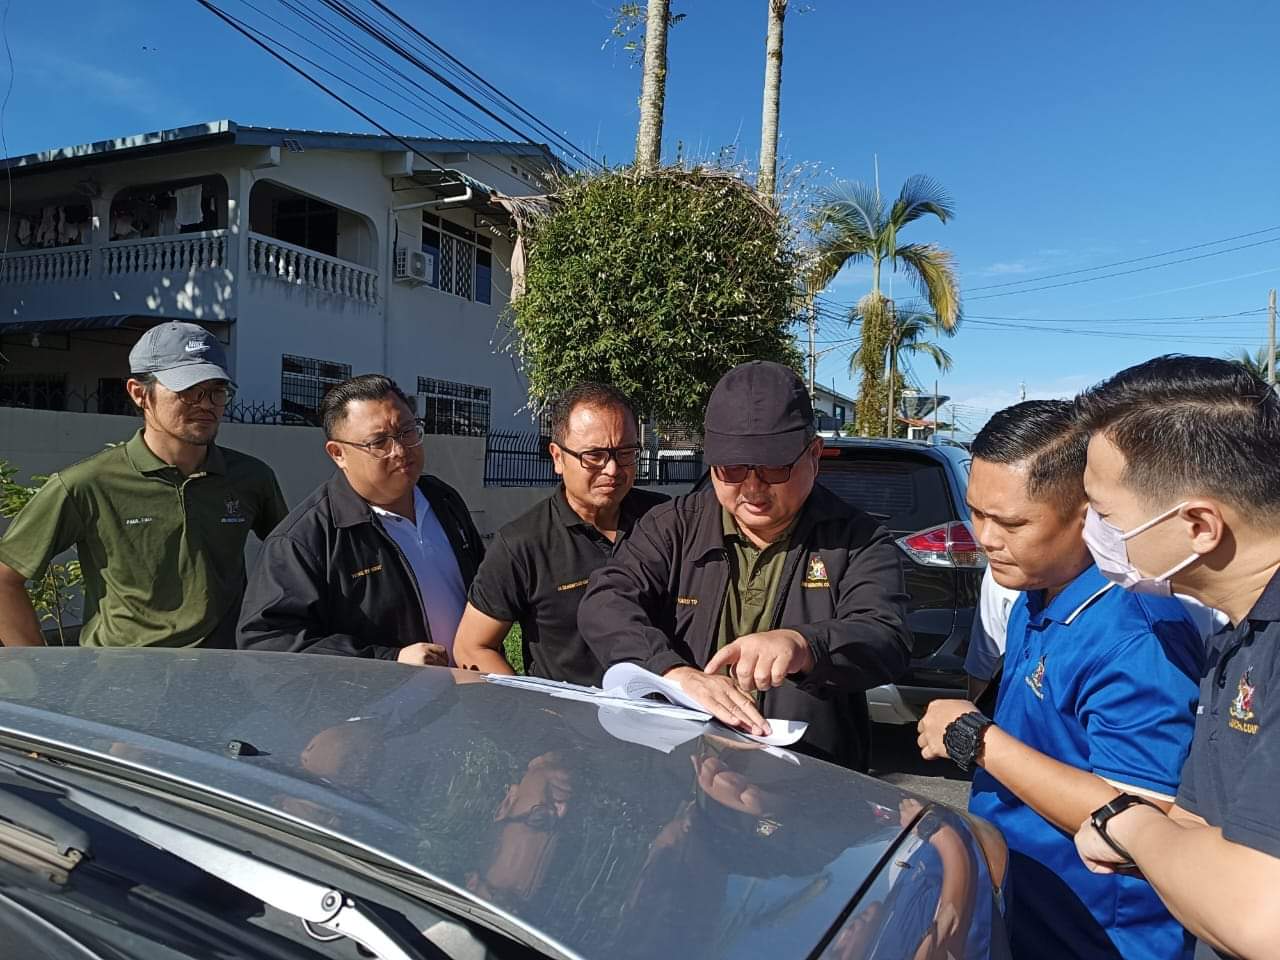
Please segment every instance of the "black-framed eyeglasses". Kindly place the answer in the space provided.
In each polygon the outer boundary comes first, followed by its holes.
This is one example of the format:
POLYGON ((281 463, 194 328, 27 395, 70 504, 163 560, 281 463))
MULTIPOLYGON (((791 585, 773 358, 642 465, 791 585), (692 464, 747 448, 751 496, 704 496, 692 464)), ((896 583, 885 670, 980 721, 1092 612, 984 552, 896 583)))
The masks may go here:
POLYGON ((611 459, 621 468, 630 467, 637 463, 641 447, 637 445, 631 445, 622 447, 594 448, 582 451, 576 451, 557 443, 560 450, 575 457, 584 467, 595 470, 603 469, 611 459))
POLYGON ((348 441, 333 438, 334 442, 363 449, 376 459, 385 459, 393 453, 394 445, 398 443, 403 449, 415 448, 423 444, 424 430, 420 423, 416 423, 395 434, 376 437, 368 442, 360 442, 348 441))
POLYGON ((783 465, 714 465, 712 470, 716 478, 722 482, 736 485, 745 482, 748 474, 754 472, 757 478, 766 485, 778 485, 789 481, 794 465, 799 462, 812 447, 811 440, 791 463, 783 465))
POLYGON ((223 407, 234 398, 235 392, 228 384, 210 387, 204 387, 194 386, 182 391, 175 391, 176 395, 182 403, 188 406, 199 406, 207 397, 215 407, 223 407))

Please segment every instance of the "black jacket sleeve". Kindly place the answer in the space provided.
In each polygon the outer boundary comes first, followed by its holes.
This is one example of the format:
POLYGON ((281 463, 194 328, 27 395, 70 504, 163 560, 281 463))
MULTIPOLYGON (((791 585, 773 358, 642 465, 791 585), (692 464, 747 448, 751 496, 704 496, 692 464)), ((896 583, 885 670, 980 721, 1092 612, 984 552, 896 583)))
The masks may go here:
POLYGON ((794 678, 802 688, 812 689, 832 685, 848 690, 865 690, 897 680, 909 665, 911 634, 906 622, 907 597, 899 552, 891 535, 868 516, 858 517, 851 541, 848 561, 836 587, 836 616, 832 619, 793 627, 808 641, 816 664, 808 674, 794 678))
POLYGON ((420 480, 420 487, 440 522, 457 560, 465 588, 469 589, 485 553, 484 543, 475 525, 468 507, 461 495, 451 486, 435 477, 427 475, 420 480))
POLYGON ((641 518, 609 563, 595 571, 579 607, 578 624, 582 639, 606 668, 614 663, 632 661, 660 676, 675 667, 693 665, 674 648, 668 634, 651 614, 662 609, 673 594, 679 561, 678 534, 670 527, 674 517, 668 515, 665 524, 654 523, 655 514, 666 514, 672 508, 664 506, 650 512, 641 518))
POLYGON ((238 648, 287 652, 307 652, 395 660, 401 647, 361 643, 351 633, 329 632, 328 626, 334 622, 330 607, 331 597, 324 566, 303 544, 286 535, 273 535, 265 542, 255 570, 247 585, 236 639, 238 648))

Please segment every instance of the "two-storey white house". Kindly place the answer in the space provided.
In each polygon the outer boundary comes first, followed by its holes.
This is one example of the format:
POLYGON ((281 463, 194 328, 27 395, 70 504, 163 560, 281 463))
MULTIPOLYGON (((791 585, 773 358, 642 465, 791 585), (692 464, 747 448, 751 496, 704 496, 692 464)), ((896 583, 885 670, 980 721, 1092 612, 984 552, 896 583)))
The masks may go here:
POLYGON ((127 351, 143 329, 172 318, 202 323, 226 342, 238 390, 233 418, 310 422, 327 386, 352 374, 384 371, 418 399, 419 412, 432 433, 481 436, 494 429, 530 429, 526 388, 508 351, 500 314, 508 303, 513 230, 494 197, 543 193, 558 164, 546 146, 530 143, 430 140, 369 135, 252 127, 221 121, 32 154, 0 162, 12 184, 12 209, 0 215, 0 405, 95 412, 126 412, 127 351))

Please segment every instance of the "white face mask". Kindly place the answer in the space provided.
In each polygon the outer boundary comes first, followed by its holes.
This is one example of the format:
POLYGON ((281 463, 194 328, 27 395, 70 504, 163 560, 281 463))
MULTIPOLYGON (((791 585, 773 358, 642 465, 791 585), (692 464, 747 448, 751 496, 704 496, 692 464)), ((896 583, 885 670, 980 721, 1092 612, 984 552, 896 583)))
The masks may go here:
POLYGON ((1169 578, 1200 559, 1195 552, 1159 577, 1144 577, 1129 560, 1126 542, 1178 512, 1185 505, 1185 501, 1125 533, 1098 515, 1090 505, 1087 510, 1083 533, 1083 538, 1099 570, 1105 578, 1135 593, 1169 596, 1173 593, 1169 578))

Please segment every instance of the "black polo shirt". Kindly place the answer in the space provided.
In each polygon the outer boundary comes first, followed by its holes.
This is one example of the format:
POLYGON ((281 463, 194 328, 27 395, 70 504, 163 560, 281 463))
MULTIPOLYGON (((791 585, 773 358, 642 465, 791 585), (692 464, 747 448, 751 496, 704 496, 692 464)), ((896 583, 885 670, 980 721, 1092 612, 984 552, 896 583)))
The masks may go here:
POLYGON ((1207 675, 1201 682, 1194 737, 1177 800, 1179 806, 1202 817, 1209 825, 1220 827, 1226 839, 1280 859, 1280 800, 1276 799, 1280 776, 1280 574, 1274 576, 1247 616, 1238 626, 1218 632, 1209 642, 1207 675))
POLYGON ((633 488, 622 500, 617 542, 612 542, 572 510, 561 486, 548 498, 500 529, 488 549, 469 591, 468 602, 483 613, 497 620, 520 623, 525 671, 530 675, 582 684, 599 685, 604 669, 579 635, 577 624, 578 607, 592 573, 606 562, 643 514, 669 497, 633 488))

